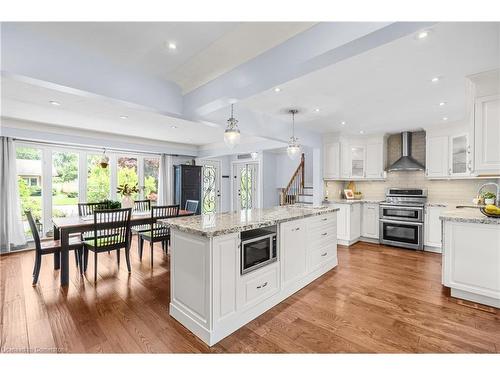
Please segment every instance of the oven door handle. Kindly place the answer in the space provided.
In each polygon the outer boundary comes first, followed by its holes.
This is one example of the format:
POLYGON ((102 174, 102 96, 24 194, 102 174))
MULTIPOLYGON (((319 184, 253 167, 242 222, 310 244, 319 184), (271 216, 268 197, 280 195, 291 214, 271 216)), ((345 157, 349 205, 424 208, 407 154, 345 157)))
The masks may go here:
POLYGON ((423 226, 424 223, 422 222, 409 221, 401 220, 396 220, 380 219, 380 222, 394 224, 399 224, 412 225, 423 226))
POLYGON ((417 210, 422 211, 423 209, 423 207, 419 206, 406 206, 392 205, 388 205, 380 204, 380 208, 385 208, 397 210, 417 210))

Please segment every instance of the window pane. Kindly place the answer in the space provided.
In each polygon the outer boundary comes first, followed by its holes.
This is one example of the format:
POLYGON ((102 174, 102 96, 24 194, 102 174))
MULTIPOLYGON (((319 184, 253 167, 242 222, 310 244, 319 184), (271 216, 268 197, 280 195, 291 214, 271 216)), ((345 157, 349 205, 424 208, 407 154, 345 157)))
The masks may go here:
POLYGON ((87 202, 93 203, 108 199, 110 195, 110 165, 106 168, 102 168, 100 164, 101 156, 99 155, 87 155, 87 169, 88 167, 87 176, 87 202))
POLYGON ((32 239, 31 231, 24 212, 30 209, 41 234, 42 232, 42 157, 41 150, 29 147, 16 147, 16 165, 18 177, 18 183, 20 198, 23 224, 27 238, 32 239))
MULTIPOLYGON (((117 161, 118 169, 118 182, 117 186, 119 187, 127 184, 129 188, 138 187, 137 162, 137 158, 129 157, 119 157, 117 161)), ((130 196, 135 200, 138 199, 138 193, 134 193, 130 196)), ((117 195, 118 199, 122 200, 122 195, 118 193, 117 195)))
POLYGON ((59 217, 78 216, 78 193, 79 189, 78 180, 78 170, 79 160, 78 154, 69 152, 53 152, 52 157, 52 217, 59 217))
POLYGON ((159 158, 144 158, 144 198, 150 200, 155 203, 157 202, 158 187, 159 169, 159 158))

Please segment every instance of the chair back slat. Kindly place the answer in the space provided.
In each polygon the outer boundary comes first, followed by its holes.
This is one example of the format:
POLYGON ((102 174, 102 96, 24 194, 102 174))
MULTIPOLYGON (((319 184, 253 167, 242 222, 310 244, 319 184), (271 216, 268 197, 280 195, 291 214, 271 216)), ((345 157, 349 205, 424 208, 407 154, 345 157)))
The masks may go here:
POLYGON ((93 214, 95 210, 105 210, 109 208, 108 204, 104 202, 98 202, 96 203, 78 203, 78 208, 79 216, 88 216, 93 214))
POLYGON ((31 211, 29 210, 25 211, 25 212, 32 234, 35 244, 36 249, 37 251, 41 251, 41 243, 40 238, 36 224, 31 211))
POLYGON ((134 202, 134 211, 139 212, 149 211, 151 208, 151 200, 147 199, 148 200, 138 200, 134 202))
POLYGON ((117 247, 115 248, 127 247, 129 239, 131 208, 126 208, 124 209, 119 209, 97 210, 94 211, 94 236, 95 246, 97 249, 102 248, 117 247))
MULTIPOLYGON (((153 233, 158 231, 154 225, 158 219, 162 219, 175 217, 179 216, 180 205, 168 205, 166 206, 153 206, 151 210, 151 219, 150 226, 151 238, 155 237, 153 233)), ((168 231, 168 228, 165 227, 165 230, 168 231)))
POLYGON ((197 200, 186 200, 185 209, 187 211, 193 212, 197 212, 199 201, 197 200))

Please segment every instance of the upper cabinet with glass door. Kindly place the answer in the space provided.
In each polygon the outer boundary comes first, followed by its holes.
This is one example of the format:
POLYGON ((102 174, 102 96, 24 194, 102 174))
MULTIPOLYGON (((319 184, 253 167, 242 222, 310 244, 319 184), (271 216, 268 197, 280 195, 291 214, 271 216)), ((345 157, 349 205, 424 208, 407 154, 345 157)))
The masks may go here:
POLYGON ((360 146, 351 147, 351 178, 361 178, 365 177, 365 148, 360 146))
POLYGON ((466 134, 459 135, 450 137, 450 161, 449 174, 452 176, 465 176, 470 174, 471 167, 470 162, 470 147, 468 143, 468 135, 466 134))

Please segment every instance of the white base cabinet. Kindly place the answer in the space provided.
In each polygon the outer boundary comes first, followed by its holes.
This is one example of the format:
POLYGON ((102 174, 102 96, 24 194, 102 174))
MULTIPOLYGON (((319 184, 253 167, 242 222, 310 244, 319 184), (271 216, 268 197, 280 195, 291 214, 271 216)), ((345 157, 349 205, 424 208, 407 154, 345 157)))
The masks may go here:
POLYGON ((337 214, 333 213, 281 223, 278 228, 278 261, 241 276, 240 233, 236 233, 209 238, 171 229, 171 291, 170 314, 208 345, 213 345, 330 270, 337 265, 337 214))
POLYGON ((431 206, 429 207, 425 207, 424 230, 424 250, 441 253, 442 243, 442 223, 439 217, 443 211, 447 210, 447 207, 431 206))
POLYGON ((362 234, 361 232, 362 237, 374 239, 379 239, 379 205, 371 203, 362 203, 362 216, 361 220, 362 226, 362 234))
POLYGON ((337 220, 337 235, 338 243, 342 245, 349 246, 358 241, 361 235, 361 203, 345 204, 339 203, 341 204, 332 204, 332 206, 339 209, 337 220))
POLYGON ((479 303, 500 308, 500 226, 493 224, 485 224, 445 221, 444 223, 442 276, 444 285, 451 288, 451 295, 455 297, 469 300, 479 303))

